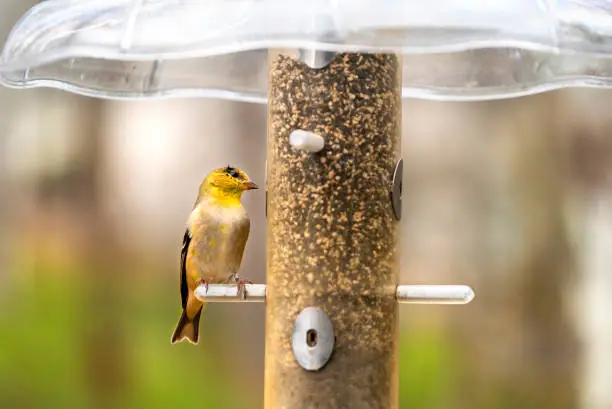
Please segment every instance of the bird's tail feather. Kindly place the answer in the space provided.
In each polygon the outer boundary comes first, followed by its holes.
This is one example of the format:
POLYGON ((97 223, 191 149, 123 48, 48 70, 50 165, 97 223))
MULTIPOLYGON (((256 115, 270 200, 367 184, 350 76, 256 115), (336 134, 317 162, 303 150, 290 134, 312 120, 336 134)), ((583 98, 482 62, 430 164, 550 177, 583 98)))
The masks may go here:
POLYGON ((193 344, 197 344, 199 336, 199 324, 202 308, 200 308, 191 320, 187 315, 187 311, 183 309, 183 311, 176 328, 172 336, 171 342, 172 344, 183 341, 185 339, 186 339, 193 344))

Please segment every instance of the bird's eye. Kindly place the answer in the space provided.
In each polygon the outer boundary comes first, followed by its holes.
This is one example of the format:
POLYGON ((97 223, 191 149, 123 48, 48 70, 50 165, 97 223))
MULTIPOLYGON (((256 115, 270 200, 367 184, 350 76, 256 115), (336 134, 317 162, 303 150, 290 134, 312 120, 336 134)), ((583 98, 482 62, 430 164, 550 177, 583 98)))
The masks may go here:
POLYGON ((234 170, 233 168, 228 171, 229 175, 235 178, 238 178, 239 175, 238 174, 235 169, 234 170))

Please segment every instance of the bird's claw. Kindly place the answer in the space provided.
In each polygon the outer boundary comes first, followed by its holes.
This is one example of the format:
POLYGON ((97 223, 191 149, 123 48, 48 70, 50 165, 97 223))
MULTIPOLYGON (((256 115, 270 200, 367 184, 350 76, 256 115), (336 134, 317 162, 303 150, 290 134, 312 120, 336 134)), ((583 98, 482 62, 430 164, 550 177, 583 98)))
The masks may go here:
POLYGON ((249 280, 243 279, 236 273, 234 273, 229 276, 228 282, 234 281, 234 282, 237 286, 238 291, 238 295, 242 300, 246 300, 247 295, 246 284, 253 284, 253 282, 249 280))
POLYGON ((208 291, 208 284, 205 280, 201 279, 200 278, 199 285, 200 285, 204 286, 205 290, 205 295, 208 291))
POLYGON ((246 284, 253 284, 252 282, 248 280, 243 280, 241 279, 237 281, 238 290, 238 294, 241 296, 242 300, 246 300, 247 295, 246 284))

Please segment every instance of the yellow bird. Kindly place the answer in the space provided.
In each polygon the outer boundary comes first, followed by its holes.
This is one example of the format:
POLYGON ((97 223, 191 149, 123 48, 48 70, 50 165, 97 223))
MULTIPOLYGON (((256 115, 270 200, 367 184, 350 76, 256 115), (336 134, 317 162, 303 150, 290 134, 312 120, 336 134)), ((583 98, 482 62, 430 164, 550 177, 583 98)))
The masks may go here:
POLYGON ((205 178, 200 187, 198 197, 188 220, 181 253, 180 272, 180 288, 183 312, 171 340, 173 344, 186 339, 196 345, 198 340, 200 317, 204 304, 195 297, 194 290, 200 285, 236 282, 244 295, 245 281, 238 274, 244 250, 250 231, 250 219, 240 200, 244 191, 258 188, 245 172, 229 166, 214 170, 205 178))

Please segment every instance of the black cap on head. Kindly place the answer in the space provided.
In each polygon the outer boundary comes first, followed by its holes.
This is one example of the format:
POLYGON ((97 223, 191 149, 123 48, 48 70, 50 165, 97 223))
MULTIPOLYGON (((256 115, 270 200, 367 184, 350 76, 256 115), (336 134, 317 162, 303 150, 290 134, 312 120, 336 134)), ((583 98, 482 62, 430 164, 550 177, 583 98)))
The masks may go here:
POLYGON ((239 173, 237 172, 235 168, 231 167, 228 163, 228 165, 225 169, 225 172, 231 176, 236 178, 239 177, 239 173))

